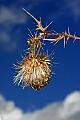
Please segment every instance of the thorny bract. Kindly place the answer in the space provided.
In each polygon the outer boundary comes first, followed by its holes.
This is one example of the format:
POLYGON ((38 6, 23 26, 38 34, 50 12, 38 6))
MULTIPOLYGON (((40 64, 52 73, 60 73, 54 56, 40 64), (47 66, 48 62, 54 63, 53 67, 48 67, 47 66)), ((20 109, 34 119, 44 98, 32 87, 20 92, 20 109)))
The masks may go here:
POLYGON ((70 34, 70 31, 68 27, 68 32, 64 31, 66 32, 59 33, 54 30, 47 31, 47 29, 52 23, 51 21, 47 26, 43 27, 42 20, 40 17, 40 21, 38 20, 31 14, 23 8, 22 8, 26 13, 34 19, 37 24, 35 30, 36 31, 34 35, 33 35, 31 31, 29 29, 30 34, 30 38, 28 39, 28 43, 30 46, 28 49, 28 56, 23 57, 23 60, 16 65, 15 66, 16 71, 17 69, 17 74, 14 79, 14 83, 18 83, 18 85, 20 85, 24 88, 29 85, 29 86, 35 90, 38 90, 45 86, 49 84, 52 72, 51 69, 51 59, 49 54, 48 56, 48 52, 44 54, 44 53, 41 52, 41 51, 43 47, 43 42, 41 40, 53 42, 54 44, 54 45, 60 41, 60 40, 64 39, 64 48, 67 43, 69 39, 69 38, 73 38, 74 40, 79 39, 80 39, 80 37, 75 36, 75 34, 73 35, 70 34))
POLYGON ((64 39, 64 48, 67 43, 69 39, 69 38, 73 38, 74 40, 79 39, 80 39, 80 37, 75 36, 75 34, 73 35, 70 34, 69 26, 68 28, 68 32, 64 31, 66 32, 59 33, 54 30, 52 31, 47 31, 47 28, 51 25, 53 21, 51 22, 45 27, 42 26, 42 22, 41 17, 39 22, 36 18, 23 8, 22 9, 35 20, 37 24, 36 26, 37 26, 36 30, 40 30, 42 31, 38 34, 40 35, 36 37, 40 40, 41 39, 50 41, 55 42, 55 44, 61 40, 62 39, 64 39), (50 35, 52 38, 48 38, 50 35), (53 38, 54 36, 56 38, 53 38))

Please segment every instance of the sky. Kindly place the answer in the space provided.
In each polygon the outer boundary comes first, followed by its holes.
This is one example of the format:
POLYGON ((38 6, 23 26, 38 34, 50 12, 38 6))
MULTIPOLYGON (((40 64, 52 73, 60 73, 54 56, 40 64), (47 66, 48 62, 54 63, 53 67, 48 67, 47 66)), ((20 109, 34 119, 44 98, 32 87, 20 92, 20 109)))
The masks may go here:
POLYGON ((49 55, 54 49, 55 54, 54 55, 53 63, 54 62, 58 63, 51 69, 57 74, 53 74, 50 80, 50 84, 47 86, 38 91, 33 90, 29 87, 27 87, 23 90, 20 86, 13 84, 13 79, 15 75, 15 69, 13 68, 13 64, 16 64, 17 60, 21 61, 22 59, 21 55, 24 55, 26 49, 29 47, 27 43, 27 39, 29 38, 28 33, 29 35, 28 27, 31 31, 31 29, 35 29, 35 21, 21 9, 24 8, 37 18, 39 20, 40 16, 42 19, 44 27, 45 26, 47 22, 48 23, 52 21, 54 22, 49 26, 48 30, 54 30, 60 33, 64 32, 66 29, 66 32, 69 26, 70 30, 70 33, 74 35, 75 32, 77 36, 80 36, 80 0, 46 0, 11 0, 13 1, 7 0, 8 1, 4 0, 1 1, 0 2, 0 113, 4 120, 11 120, 9 119, 16 120, 62 120, 80 120, 80 65, 80 41, 76 40, 74 43, 72 38, 70 38, 65 48, 64 49, 63 40, 59 41, 54 47, 54 43, 51 43, 47 41, 44 43, 46 44, 44 47, 44 52, 48 51, 49 55))

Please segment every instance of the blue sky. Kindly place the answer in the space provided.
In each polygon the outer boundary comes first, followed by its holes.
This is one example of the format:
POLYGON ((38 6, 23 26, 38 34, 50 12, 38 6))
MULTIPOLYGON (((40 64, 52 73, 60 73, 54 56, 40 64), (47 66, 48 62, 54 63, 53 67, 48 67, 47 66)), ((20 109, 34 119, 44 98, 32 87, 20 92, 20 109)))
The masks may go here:
MULTIPOLYGON (((52 76, 51 80, 49 85, 38 91, 35 91, 29 87, 25 88, 24 90, 16 85, 13 84, 13 78, 15 71, 13 68, 13 63, 14 65, 17 61, 17 60, 21 61, 22 60, 21 55, 25 54, 24 53, 24 50, 28 48, 27 40, 29 31, 26 29, 28 28, 32 29, 35 28, 35 21, 22 10, 22 8, 24 8, 32 14, 39 20, 39 17, 41 17, 43 22, 44 27, 48 21, 49 22, 53 21, 53 24, 47 29, 51 30, 55 30, 60 33, 65 31, 69 26, 70 28, 70 33, 74 35, 75 31, 77 36, 80 36, 80 1, 78 0, 47 0, 11 0, 13 1, 7 0, 8 1, 4 0, 0 2, 0 95, 1 93, 0 101, 3 101, 2 104, 3 105, 0 110, 3 114, 8 120, 13 117, 6 114, 5 115, 4 107, 4 103, 7 110, 8 101, 12 101, 12 105, 14 103, 13 107, 11 107, 14 112, 13 108, 17 109, 18 108, 17 112, 26 112, 26 115, 23 114, 24 118, 13 118, 13 120, 22 120, 28 119, 33 120, 31 119, 36 117, 29 118, 27 111, 31 111, 30 115, 36 116, 34 115, 38 113, 37 109, 38 110, 40 111, 40 116, 42 115, 41 112, 47 110, 46 106, 48 106, 49 110, 50 105, 54 106, 56 102, 57 106, 56 111, 59 107, 58 104, 63 104, 68 105, 68 103, 66 103, 66 99, 71 98, 72 102, 77 104, 78 103, 77 107, 80 103, 80 102, 74 102, 80 100, 75 100, 76 95, 79 99, 80 97, 80 45, 80 41, 76 40, 73 44, 73 39, 69 39, 68 44, 67 43, 65 50, 63 44, 63 40, 59 42, 55 45, 45 41, 46 45, 45 47, 44 45, 44 51, 48 50, 50 54, 54 49, 55 53, 53 61, 59 63, 52 69, 54 70, 56 74, 52 76)), ((76 112, 75 117, 71 116, 72 117, 67 118, 67 120, 72 120, 73 117, 74 119, 73 120, 79 120, 80 115, 78 115, 79 117, 76 117, 76 112)), ((55 117, 54 120, 62 120, 60 119, 55 117)), ((79 113, 80 113, 80 109, 77 108, 78 112, 79 113)), ((48 119, 45 120, 53 120, 52 118, 48 119)), ((52 107, 53 111, 56 109, 52 107)), ((11 106, 10 102, 9 105, 11 106)), ((66 109, 66 107, 63 108, 66 109)), ((74 109, 76 109, 75 106, 74 109)))

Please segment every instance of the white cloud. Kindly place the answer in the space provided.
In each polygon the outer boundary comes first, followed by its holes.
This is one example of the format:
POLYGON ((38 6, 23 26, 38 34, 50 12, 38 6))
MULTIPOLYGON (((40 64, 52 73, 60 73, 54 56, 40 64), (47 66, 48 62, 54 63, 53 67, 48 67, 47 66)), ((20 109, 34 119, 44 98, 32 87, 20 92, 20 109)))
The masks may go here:
POLYGON ((68 0, 67 2, 66 0, 67 6, 70 10, 70 13, 72 13, 76 19, 80 17, 80 0, 68 0))
POLYGON ((80 20, 80 0, 61 0, 61 2, 57 2, 57 0, 54 4, 56 10, 52 11, 49 12, 51 12, 49 16, 49 18, 50 20, 55 19, 59 19, 63 17, 64 19, 64 16, 68 17, 72 16, 74 21, 75 20, 77 20, 75 21, 80 20))
POLYGON ((12 101, 6 101, 4 97, 1 94, 0 97, 0 112, 2 113, 4 120, 11 120, 9 119, 14 120, 80 120, 80 91, 76 91, 72 93, 67 96, 62 102, 60 101, 61 102, 56 102, 48 105, 41 109, 37 110, 36 110, 33 112, 28 112, 24 113, 22 109, 15 106, 14 102, 12 101))
POLYGON ((14 37, 12 35, 12 39, 10 34, 11 32, 3 30, 3 31, 0 32, 0 48, 1 48, 8 51, 12 51, 16 48, 17 44, 17 41, 13 40, 14 37))
POLYGON ((5 49, 3 50, 11 51, 15 49, 17 45, 17 40, 15 39, 15 35, 16 37, 19 36, 17 37, 21 36, 20 33, 21 35, 21 30, 20 32, 19 28, 15 29, 16 25, 21 25, 27 22, 27 18, 25 14, 23 14, 16 8, 10 7, 0 6, 0 48, 5 49))
POLYGON ((10 8, 2 6, 0 8, 0 23, 5 23, 6 22, 16 24, 18 24, 26 22, 26 17, 23 13, 23 15, 19 13, 18 13, 17 9, 13 8, 15 9, 11 8, 10 8))

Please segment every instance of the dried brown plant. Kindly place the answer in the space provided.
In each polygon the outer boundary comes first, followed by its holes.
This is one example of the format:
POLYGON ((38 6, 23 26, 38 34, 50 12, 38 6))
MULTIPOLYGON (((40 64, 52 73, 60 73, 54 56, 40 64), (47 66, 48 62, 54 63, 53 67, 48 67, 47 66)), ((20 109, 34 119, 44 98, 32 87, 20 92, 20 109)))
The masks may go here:
POLYGON ((53 42, 55 44, 59 42, 60 40, 64 39, 64 47, 65 47, 69 39, 69 38, 73 38, 74 40, 79 39, 80 41, 80 37, 75 36, 75 34, 73 35, 70 34, 69 26, 68 28, 68 32, 65 32, 67 31, 60 33, 54 31, 56 30, 48 31, 47 32, 47 28, 53 23, 51 21, 47 26, 43 27, 42 21, 40 17, 40 21, 38 20, 30 13, 23 8, 22 8, 26 13, 34 19, 37 24, 37 28, 35 28, 36 33, 33 35, 31 31, 29 29, 30 33, 30 38, 28 39, 28 43, 30 46, 28 49, 28 55, 27 57, 23 57, 23 60, 16 65, 15 66, 16 71, 17 69, 17 74, 14 79, 14 83, 18 83, 18 85, 20 85, 24 88, 29 85, 29 86, 35 90, 38 90, 45 86, 49 84, 50 78, 52 73, 51 68, 51 62, 50 55, 42 53, 41 50, 43 47, 43 42, 41 40, 53 42))

